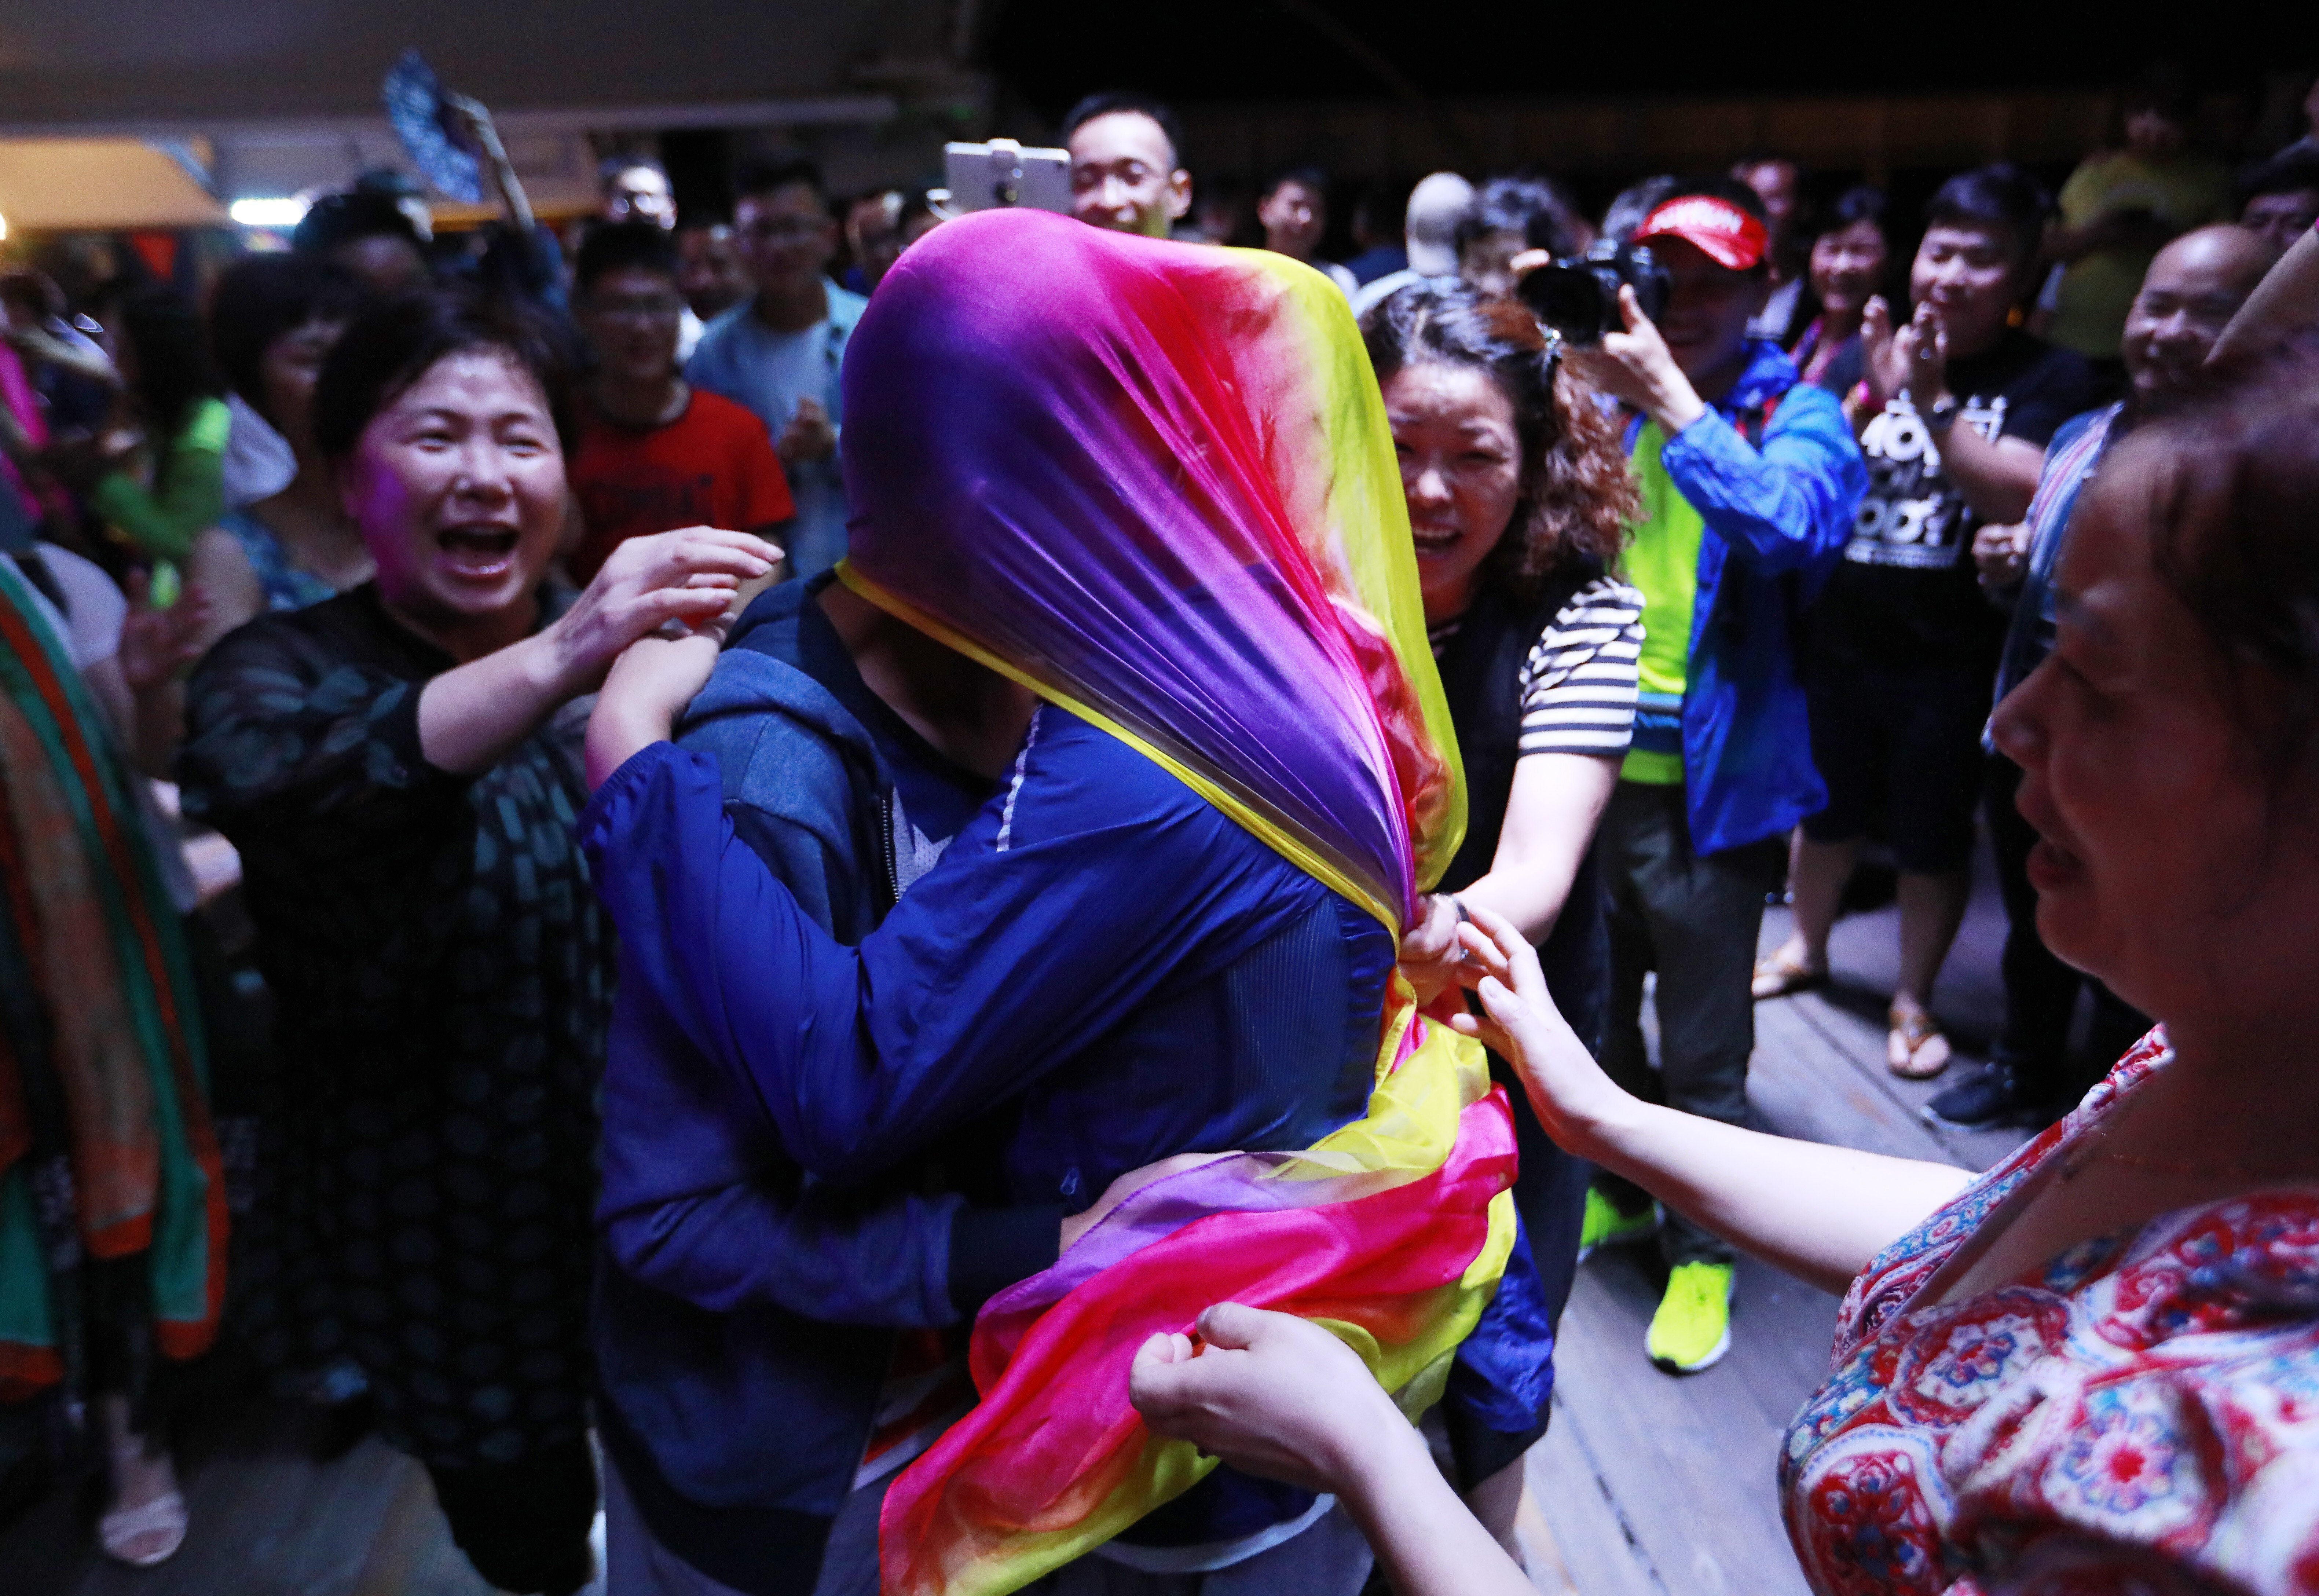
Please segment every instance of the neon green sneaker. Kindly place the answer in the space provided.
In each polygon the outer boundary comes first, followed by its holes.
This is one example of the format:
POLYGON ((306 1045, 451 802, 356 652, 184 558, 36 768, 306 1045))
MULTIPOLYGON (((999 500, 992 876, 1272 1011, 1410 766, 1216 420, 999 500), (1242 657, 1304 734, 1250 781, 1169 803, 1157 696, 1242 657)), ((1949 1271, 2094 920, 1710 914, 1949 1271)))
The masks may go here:
POLYGON ((1599 1246, 1629 1244, 1649 1239, 1658 1231, 1660 1221, 1656 1204, 1635 1216, 1623 1213, 1604 1194, 1590 1186, 1586 1194, 1578 1258, 1583 1263, 1599 1246))
POLYGON ((1698 1373, 1719 1362, 1730 1348, 1729 1310, 1736 1268, 1729 1263, 1692 1262, 1676 1266, 1672 1271, 1665 1294, 1647 1333, 1646 1348, 1654 1364, 1674 1375, 1698 1373))

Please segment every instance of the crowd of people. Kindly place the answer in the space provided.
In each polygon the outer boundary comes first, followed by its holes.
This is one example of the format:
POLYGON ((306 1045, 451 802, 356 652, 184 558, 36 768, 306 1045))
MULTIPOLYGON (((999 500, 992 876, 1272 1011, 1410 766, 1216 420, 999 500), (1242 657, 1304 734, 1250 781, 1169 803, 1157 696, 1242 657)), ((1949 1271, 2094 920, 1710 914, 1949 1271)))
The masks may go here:
POLYGON ((1917 213, 1771 155, 1635 184, 1597 217, 1550 176, 1432 173, 1327 261, 1329 176, 1291 166, 1244 196, 1199 193, 1169 108, 1139 93, 1094 95, 1063 119, 1073 212, 953 214, 925 189, 835 199, 801 157, 736 171, 729 214, 683 214, 657 161, 618 155, 569 255, 501 174, 506 215, 479 252, 434 240, 413 192, 383 177, 316 203, 287 251, 248 254, 194 300, 125 272, 75 303, 34 271, 0 278, 0 1462, 104 1473, 103 1549, 149 1567, 189 1532, 170 1437, 185 1370, 233 1343, 302 1400, 417 1458, 460 1549, 492 1586, 564 1596, 602 1575, 614 1596, 1034 1589, 1059 1596, 1354 1596, 1378 1566, 1404 1596, 1521 1589, 1514 1522, 1576 1270, 1598 1247, 1656 1243, 1666 1278, 1637 1371, 1701 1372, 1729 1351, 1737 1251, 1842 1294, 1831 1375, 1786 1434, 1780 1500, 1808 1583, 1821 1591, 2319 1591, 2319 1449, 2302 1414, 2319 1371, 2319 1087, 2295 1051, 2310 1030, 2319 615, 2319 154, 2307 139, 2238 176, 2190 150, 2186 102, 2151 89, 2056 194, 2005 162, 1951 175, 1917 213), (1954 1061, 1934 1000, 1985 834, 2006 909, 2003 1034, 1926 1108, 1942 1124, 2036 1132, 1986 1175, 1783 1140, 1746 1127, 1755 1006, 1831 980, 1830 936, 1866 857, 1890 861, 1899 911, 1886 1066, 1925 1081, 1954 1061), (1628 264, 1606 326, 1553 324, 1535 274, 1586 254, 1628 264), (1787 895, 1793 934, 1760 952, 1766 905, 1787 895))

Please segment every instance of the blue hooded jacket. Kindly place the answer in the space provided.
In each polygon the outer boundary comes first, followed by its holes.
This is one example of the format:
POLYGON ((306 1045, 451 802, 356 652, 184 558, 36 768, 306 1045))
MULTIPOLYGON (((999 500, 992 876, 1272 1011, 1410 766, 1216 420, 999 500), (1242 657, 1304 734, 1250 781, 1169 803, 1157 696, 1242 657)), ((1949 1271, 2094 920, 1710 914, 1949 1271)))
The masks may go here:
MULTIPOLYGON (((862 1456, 894 1343, 880 1329, 961 1325, 991 1293, 1053 1263, 1062 1204, 977 1206, 954 1189, 927 1194, 911 1168, 865 1188, 835 1188, 802 1172, 742 1086, 695 1052, 659 1036, 652 1010, 616 1002, 604 1087, 603 1186, 598 1215, 606 1257, 600 1272, 593 1335, 606 1439, 656 1537, 706 1571, 741 1590, 808 1591, 825 1535, 862 1456)), ((868 934, 945 843, 903 810, 892 772, 862 721, 878 712, 804 582, 790 582, 753 604, 685 720, 681 744, 715 758, 734 827, 822 930, 847 943, 868 934)))
MULTIPOLYGON (((1665 444, 1661 457, 1670 480, 1703 520, 1682 731, 1688 818, 1695 853, 1707 855, 1785 833, 1826 805, 1827 791, 1811 761, 1806 701, 1798 673, 1800 619, 1836 569, 1867 484, 1864 463, 1836 396, 1802 381, 1790 359, 1769 341, 1755 340, 1734 389, 1665 444)), ((1644 421, 1636 417, 1625 437, 1630 454, 1644 421)))
MULTIPOLYGON (((810 583, 774 591, 753 605, 676 748, 654 744, 604 782, 578 826, 596 887, 622 924, 621 987, 608 1069, 603 1222, 617 1288, 636 1278, 664 1294, 645 1339, 631 1309, 606 1339, 607 1428, 624 1466, 639 1445, 689 1501, 828 1511, 850 1472, 867 1418, 861 1334, 790 1318, 727 1316, 769 1295, 822 1319, 893 1323, 976 1303, 961 1284, 1005 1257, 1019 1276, 1053 1261, 1061 1212, 1086 1207, 1115 1175, 1186 1148, 1302 1147, 1360 1112, 1371 1087, 1378 1008, 1395 949, 1385 927, 1259 842, 1140 753, 1052 707, 1040 711, 1003 794, 984 804, 943 860, 851 944, 843 933, 877 906, 849 896, 906 828, 853 824, 880 813, 860 759, 814 681, 771 661, 748 662, 762 610, 785 603, 817 622, 810 583), (1005 1169, 999 1208, 975 1209, 894 1188, 889 1173, 994 1104, 1014 1117, 979 1137, 1005 1169), (788 1208, 739 1189, 802 1165, 788 1208), (826 1202, 858 1226, 812 1233, 796 1215, 826 1202), (1037 1216, 1040 1258, 1013 1233, 1017 1213, 1037 1216), (841 1195, 864 1182, 887 1204, 856 1211, 841 1195), (830 1372, 825 1389, 807 1385, 817 1350, 830 1372)), ((1296 1524, 1314 1507, 1311 1494, 1223 1469, 1119 1537, 1169 1551, 1242 1544, 1296 1524)), ((1462 1401, 1535 1411, 1548 1377, 1540 1290, 1523 1253, 1474 1338, 1500 1337, 1462 1401)), ((815 674, 865 693, 850 667, 815 674)))

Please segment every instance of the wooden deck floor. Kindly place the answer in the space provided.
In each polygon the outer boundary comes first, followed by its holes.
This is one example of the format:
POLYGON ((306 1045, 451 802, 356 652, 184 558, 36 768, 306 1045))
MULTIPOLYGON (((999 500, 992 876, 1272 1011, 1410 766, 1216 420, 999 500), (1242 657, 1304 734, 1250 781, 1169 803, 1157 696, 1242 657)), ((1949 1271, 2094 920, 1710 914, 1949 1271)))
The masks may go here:
MULTIPOLYGON (((1530 1458, 1530 1496, 1521 1521, 1534 1578, 1542 1591, 1601 1596, 1799 1596, 1804 1591, 1778 1522, 1772 1488, 1775 1447, 1787 1420, 1824 1374, 1834 1302, 1754 1263, 1740 1266, 1732 1355, 1706 1375, 1677 1381, 1650 1367, 1640 1345, 1659 1284, 1648 1249, 1608 1253, 1584 1267, 1564 1324, 1555 1424, 1530 1458)), ((447 1537, 423 1473, 374 1438, 328 1462, 316 1461, 302 1414, 287 1404, 255 1400, 216 1405, 183 1449, 193 1528, 183 1553, 162 1569, 140 1573, 110 1564, 94 1551, 86 1510, 69 1492, 54 1494, 0 1532, 0 1588, 14 1596, 489 1596, 447 1537)), ((1845 920, 1834 941, 1837 983, 1827 991, 1762 1005, 1749 1096, 1763 1127, 1822 1141, 1982 1168, 2012 1145, 2014 1137, 1937 1134, 1915 1116, 1935 1087, 1896 1081, 1882 1069, 1882 1003, 1897 953, 1895 914, 1889 909, 1845 920)), ((1968 1058, 1983 1051, 2000 1009, 1996 968, 2003 920, 1984 879, 1936 1005, 1968 1058)), ((1767 915, 1765 946, 1786 934, 1784 913, 1767 915)))
MULTIPOLYGON (((1805 1596, 1805 1588, 1778 1519, 1773 1485, 1776 1448, 1789 1419, 1825 1375, 1836 1300, 1749 1259, 1739 1264, 1730 1355, 1712 1370, 1682 1380, 1656 1373, 1641 1347, 1664 1278, 1652 1249, 1608 1249, 1582 1268, 1557 1347, 1556 1414, 1548 1436, 1531 1454, 1523 1537, 1535 1583, 1557 1596, 1805 1596)), ((1832 987, 1761 1005, 1748 1092, 1755 1123, 1765 1130, 1872 1150, 1983 1168, 2017 1144, 2018 1133, 1962 1134, 1935 1130, 1917 1116, 1920 1105, 1947 1082, 1904 1083, 1885 1069, 1883 1007, 1897 965, 1897 911, 1889 908, 1845 919, 1831 942, 1832 987)), ((1984 1056, 2002 1012, 1997 964, 2005 923, 1984 861, 1970 914, 1933 1005, 1958 1044, 1959 1069, 1984 1056)), ((1787 914, 1767 914, 1763 946, 1771 949, 1788 933, 1787 914)))
POLYGON ((492 1596, 449 1540, 424 1471, 373 1437, 328 1462, 315 1459, 307 1420, 295 1405, 259 1398, 207 1415, 180 1449, 180 1471, 189 1506, 190 1530, 183 1550, 158 1570, 136 1571, 112 1563, 95 1551, 88 1512, 75 1492, 55 1492, 0 1536, 0 1588, 15 1596, 492 1596))

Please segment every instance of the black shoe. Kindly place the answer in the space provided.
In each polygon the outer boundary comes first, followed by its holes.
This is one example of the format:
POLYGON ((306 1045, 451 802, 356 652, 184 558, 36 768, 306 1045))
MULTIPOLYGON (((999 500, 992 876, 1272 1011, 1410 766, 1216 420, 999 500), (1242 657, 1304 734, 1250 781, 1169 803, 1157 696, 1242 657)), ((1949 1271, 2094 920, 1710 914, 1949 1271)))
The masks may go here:
POLYGON ((2046 1117, 2042 1105, 2022 1085, 2011 1066, 1991 1060, 1981 1071, 1953 1085, 1933 1096, 1919 1111, 1923 1118, 1937 1127, 1961 1131, 1980 1131, 2011 1126, 2043 1123, 2046 1117))

